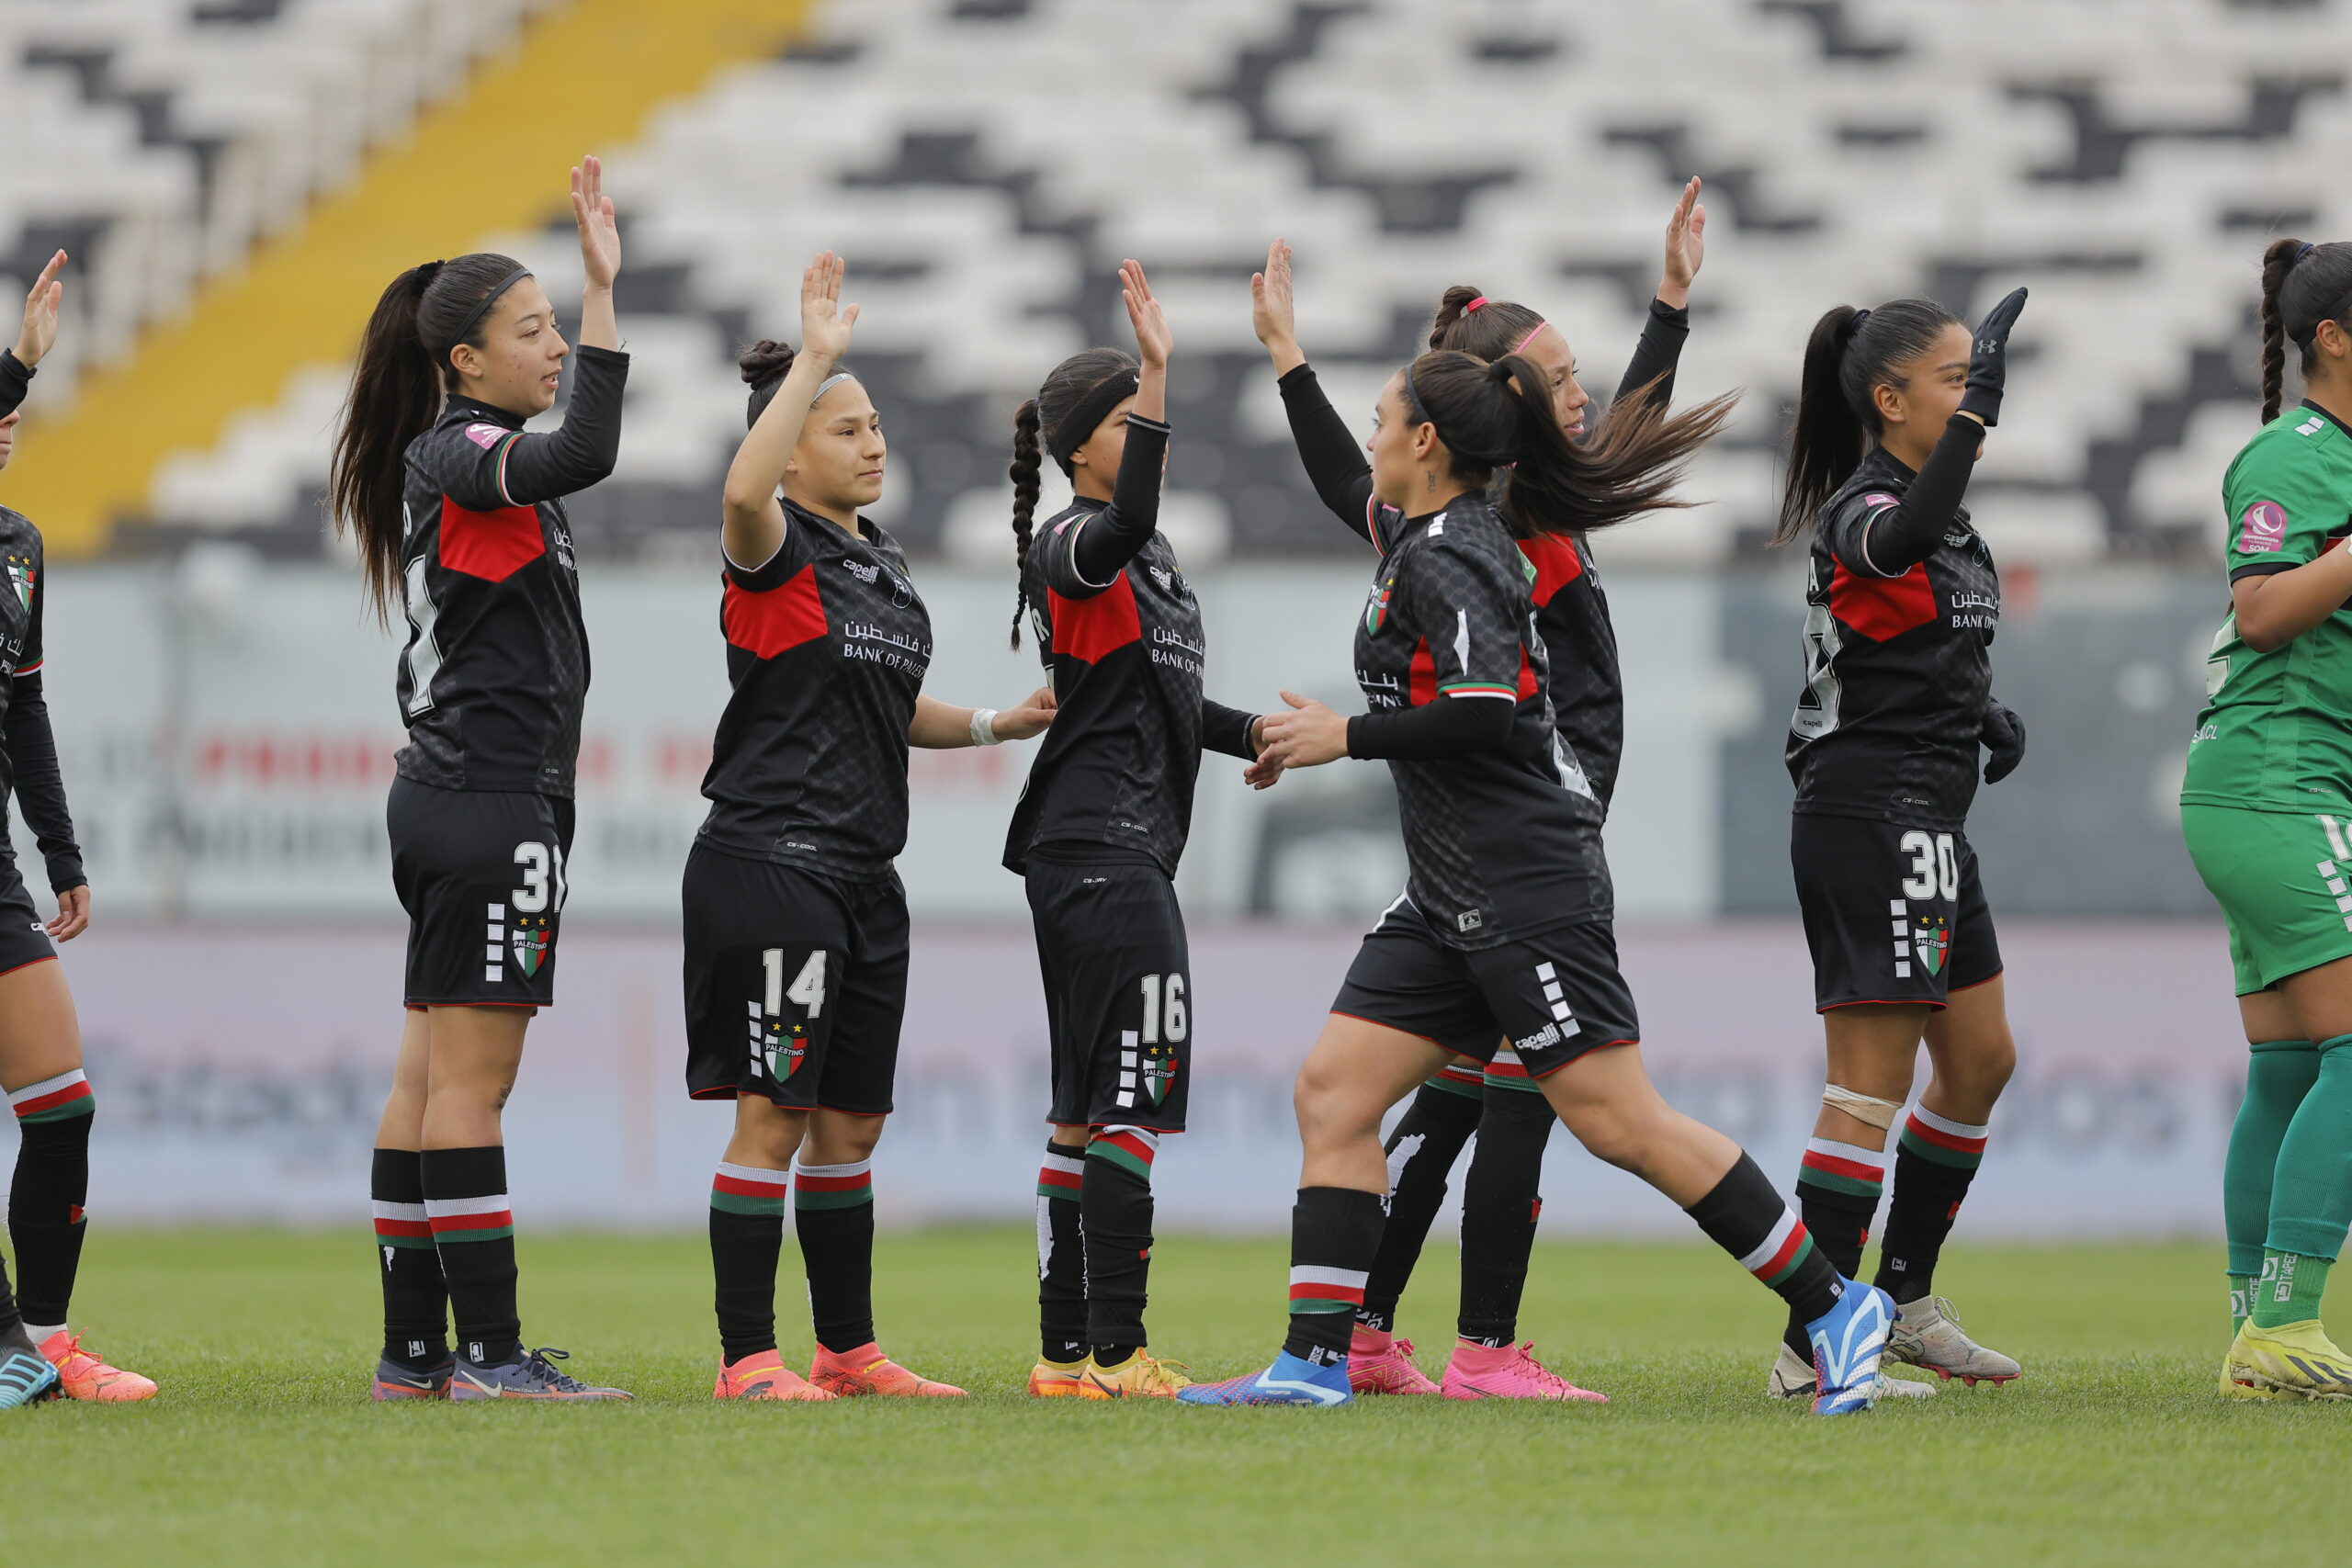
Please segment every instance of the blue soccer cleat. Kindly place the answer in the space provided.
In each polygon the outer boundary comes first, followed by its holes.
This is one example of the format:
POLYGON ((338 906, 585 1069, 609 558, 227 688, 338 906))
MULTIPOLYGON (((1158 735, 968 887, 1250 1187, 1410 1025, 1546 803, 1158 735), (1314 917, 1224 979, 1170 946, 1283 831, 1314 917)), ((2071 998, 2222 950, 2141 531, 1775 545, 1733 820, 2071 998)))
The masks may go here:
POLYGON ((1844 1416, 1870 1410, 1876 1393, 1880 1364, 1888 1346, 1896 1310, 1891 1297, 1880 1289, 1845 1280, 1843 1294, 1830 1312, 1805 1325, 1813 1353, 1816 1384, 1811 1413, 1819 1416, 1844 1416))
POLYGON ((57 1396, 60 1381, 57 1369, 41 1355, 17 1346, 0 1347, 0 1410, 33 1404, 57 1396))
POLYGON ((1347 1359, 1343 1357, 1329 1365, 1318 1365, 1283 1351, 1264 1370, 1216 1382, 1196 1382, 1177 1391, 1175 1396, 1180 1402, 1217 1405, 1246 1404, 1329 1406, 1352 1402, 1347 1359))
POLYGON ((455 1403, 491 1399, 523 1399, 547 1401, 576 1401, 628 1400, 633 1396, 620 1390, 584 1383, 560 1371, 552 1361, 568 1358, 565 1351, 542 1348, 498 1364, 484 1365, 461 1355, 455 1358, 447 1395, 455 1403))

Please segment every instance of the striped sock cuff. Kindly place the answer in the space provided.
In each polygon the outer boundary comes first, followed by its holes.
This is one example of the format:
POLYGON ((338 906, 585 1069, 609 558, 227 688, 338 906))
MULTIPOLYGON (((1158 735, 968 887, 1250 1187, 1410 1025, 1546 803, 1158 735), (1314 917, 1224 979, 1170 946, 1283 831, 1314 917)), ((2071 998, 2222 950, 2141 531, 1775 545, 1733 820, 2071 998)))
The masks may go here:
POLYGON ((84 1071, 78 1068, 7 1093, 9 1103, 19 1123, 55 1122, 94 1113, 95 1099, 84 1071))
POLYGON ((1507 1045, 1498 1049, 1484 1071, 1482 1082, 1485 1086, 1541 1093, 1541 1088, 1531 1076, 1515 1050, 1507 1045))
POLYGON ((1456 1063, 1448 1065, 1425 1081, 1426 1086, 1473 1099, 1482 1099, 1485 1077, 1479 1068, 1456 1063))
POLYGON ((1039 1197, 1075 1201, 1080 1198, 1084 1167, 1082 1154, 1065 1153, 1056 1149, 1047 1153, 1041 1167, 1036 1190, 1039 1197))
POLYGON ((427 1198, 424 1206, 434 1241, 437 1245, 492 1241, 513 1236, 514 1225, 508 1195, 503 1193, 460 1198, 427 1198))
POLYGON ((1785 1208, 1761 1245, 1739 1258, 1739 1264, 1768 1287, 1776 1288, 1789 1277, 1814 1249, 1810 1234, 1793 1211, 1785 1208))
POLYGON ((845 1164, 813 1166, 796 1160, 792 1174, 794 1206, 801 1210, 845 1209, 872 1202, 871 1158, 845 1164))
POLYGON ((1368 1271, 1295 1263, 1290 1269, 1289 1313, 1294 1314, 1343 1312, 1352 1313, 1363 1304, 1368 1271))
POLYGON ((1974 1125, 1959 1122, 1940 1116, 1917 1104, 1911 1107, 1901 1135, 1902 1147, 1916 1156, 1951 1168, 1972 1170, 1979 1167, 1989 1134, 1989 1124, 1974 1125))
POLYGON ((712 1184, 710 1204, 715 1211, 740 1215, 780 1217, 786 1211, 790 1174, 786 1171, 721 1163, 717 1167, 712 1184))
POLYGON ((1101 1130, 1087 1145, 1086 1156, 1107 1160, 1148 1183, 1159 1142, 1159 1134, 1131 1126, 1107 1126, 1101 1130))
POLYGON ((1799 1183, 1854 1196, 1875 1200, 1883 1194, 1885 1155, 1881 1151, 1818 1137, 1808 1140, 1799 1176, 1799 1183))
POLYGON ((371 1204, 376 1239, 379 1246, 429 1249, 435 1246, 434 1235, 425 1203, 396 1202, 372 1199, 371 1204))

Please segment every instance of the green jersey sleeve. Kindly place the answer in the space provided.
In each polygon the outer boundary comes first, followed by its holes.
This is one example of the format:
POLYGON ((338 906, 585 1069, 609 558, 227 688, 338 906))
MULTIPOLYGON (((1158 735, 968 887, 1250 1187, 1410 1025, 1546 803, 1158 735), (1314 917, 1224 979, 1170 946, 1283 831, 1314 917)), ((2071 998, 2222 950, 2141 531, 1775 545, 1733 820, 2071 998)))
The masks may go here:
POLYGON ((2229 531, 2225 553, 2230 579, 2287 570, 2309 562, 2340 543, 2351 527, 2338 465, 2322 460, 2310 445, 2336 446, 2346 441, 2343 433, 2319 414, 2309 411, 2301 423, 2279 423, 2241 452, 2229 469, 2223 488, 2229 531))

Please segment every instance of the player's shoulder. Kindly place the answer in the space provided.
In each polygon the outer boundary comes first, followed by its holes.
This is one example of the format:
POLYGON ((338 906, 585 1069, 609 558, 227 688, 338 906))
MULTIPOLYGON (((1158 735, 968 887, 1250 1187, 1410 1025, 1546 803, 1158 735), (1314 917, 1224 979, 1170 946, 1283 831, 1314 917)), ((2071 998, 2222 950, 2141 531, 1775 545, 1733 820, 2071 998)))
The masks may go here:
POLYGON ((2233 457, 2226 473, 2225 485, 2257 484, 2352 473, 2352 433, 2328 414, 2307 404, 2289 409, 2255 433, 2233 457))
POLYGON ((1482 496, 1464 496, 1447 505, 1419 532, 1416 541, 1422 549, 1436 554, 1485 561, 1501 561, 1520 557, 1518 543, 1491 503, 1482 496))
POLYGON ((5 505, 0 505, 0 545, 14 554, 31 553, 38 556, 42 547, 42 536, 38 526, 26 515, 5 505))
POLYGON ((1909 481, 1879 452, 1872 452, 1821 506, 1818 522, 1825 533, 1840 525, 1858 522, 1901 502, 1909 481))
POLYGON ((487 416, 481 409, 460 402, 448 404, 433 425, 412 441, 406 452, 411 462, 430 471, 455 460, 471 461, 485 453, 494 453, 503 444, 522 432, 487 416))

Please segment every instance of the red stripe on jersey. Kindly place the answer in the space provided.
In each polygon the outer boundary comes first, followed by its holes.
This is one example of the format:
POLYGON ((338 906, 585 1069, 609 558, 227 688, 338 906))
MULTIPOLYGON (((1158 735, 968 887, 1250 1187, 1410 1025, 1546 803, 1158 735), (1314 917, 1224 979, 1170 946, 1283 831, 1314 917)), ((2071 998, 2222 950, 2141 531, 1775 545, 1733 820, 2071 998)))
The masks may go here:
POLYGON ((1049 590, 1047 594, 1055 652, 1093 665, 1116 649, 1142 641, 1139 615, 1131 583, 1123 570, 1111 586, 1099 594, 1081 599, 1068 598, 1049 590))
POLYGON ((476 513, 444 498, 437 542, 440 564, 447 570, 492 581, 502 581, 546 553, 546 541, 536 507, 514 506, 476 513))
POLYGON ((1829 606, 1839 622, 1870 639, 1883 642, 1937 619, 1937 600, 1923 562, 1900 577, 1891 579, 1856 575, 1840 563, 1837 566, 1829 592, 1829 606))
POLYGON ((1437 699, 1434 662, 1426 638, 1421 638, 1418 644, 1409 664, 1408 702, 1411 706, 1424 705, 1437 699))
POLYGON ((776 588, 762 591, 745 591, 729 577, 725 586, 722 608, 722 627, 727 642, 763 660, 771 659, 794 647, 823 637, 827 632, 826 614, 812 562, 776 588))
POLYGON ((1539 687, 1525 649, 1522 644, 1521 665, 1517 692, 1517 695, 1520 700, 1531 699, 1538 694, 1539 687))
POLYGON ((1572 541, 1541 536, 1521 542, 1520 548, 1537 574, 1531 589, 1534 604, 1540 608, 1546 605, 1559 590, 1583 575, 1585 567, 1580 554, 1572 541))

